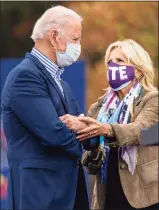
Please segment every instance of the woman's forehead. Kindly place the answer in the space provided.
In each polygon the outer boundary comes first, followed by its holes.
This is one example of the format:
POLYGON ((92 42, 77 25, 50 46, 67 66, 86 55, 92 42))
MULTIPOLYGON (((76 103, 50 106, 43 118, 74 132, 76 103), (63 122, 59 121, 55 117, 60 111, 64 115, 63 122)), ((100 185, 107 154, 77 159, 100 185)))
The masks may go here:
POLYGON ((120 57, 126 59, 127 59, 123 52, 122 52, 121 48, 117 47, 113 49, 110 53, 109 57, 116 58, 116 57, 120 57))

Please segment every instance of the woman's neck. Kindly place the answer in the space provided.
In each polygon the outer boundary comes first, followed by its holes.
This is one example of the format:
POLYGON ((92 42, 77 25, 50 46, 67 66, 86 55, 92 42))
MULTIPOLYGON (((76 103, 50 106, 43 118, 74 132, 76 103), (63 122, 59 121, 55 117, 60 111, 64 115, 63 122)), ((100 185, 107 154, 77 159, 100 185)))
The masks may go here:
POLYGON ((118 91, 117 90, 117 95, 118 95, 120 102, 124 97, 128 92, 129 92, 131 88, 136 82, 137 81, 132 81, 128 86, 118 91))

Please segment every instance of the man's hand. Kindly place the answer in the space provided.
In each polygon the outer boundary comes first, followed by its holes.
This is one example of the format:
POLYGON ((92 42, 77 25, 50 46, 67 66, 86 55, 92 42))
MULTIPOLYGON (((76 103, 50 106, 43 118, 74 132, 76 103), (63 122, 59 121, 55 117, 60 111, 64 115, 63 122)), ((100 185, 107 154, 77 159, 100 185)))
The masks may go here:
MULTIPOLYGON (((75 132, 77 132, 81 130, 86 128, 87 126, 88 125, 84 122, 80 121, 78 117, 71 115, 67 114, 65 115, 60 117, 60 120, 64 123, 65 123, 67 127, 71 130, 75 132)), ((78 116, 82 117, 84 115, 82 114, 78 116)))

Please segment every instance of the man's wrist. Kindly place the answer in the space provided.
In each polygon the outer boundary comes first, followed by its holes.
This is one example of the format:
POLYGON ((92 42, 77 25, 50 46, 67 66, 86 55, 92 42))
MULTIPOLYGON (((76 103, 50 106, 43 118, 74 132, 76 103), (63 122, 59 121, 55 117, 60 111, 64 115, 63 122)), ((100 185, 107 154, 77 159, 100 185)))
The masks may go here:
POLYGON ((100 135, 105 136, 103 137, 107 136, 107 125, 103 123, 101 123, 102 125, 102 131, 100 135))

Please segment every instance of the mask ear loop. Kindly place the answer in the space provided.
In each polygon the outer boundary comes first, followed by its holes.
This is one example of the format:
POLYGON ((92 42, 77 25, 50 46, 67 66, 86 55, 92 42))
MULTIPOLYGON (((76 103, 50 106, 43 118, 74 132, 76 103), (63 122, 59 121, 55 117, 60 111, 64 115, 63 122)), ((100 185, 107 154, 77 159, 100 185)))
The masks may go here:
MULTIPOLYGON (((145 75, 141 74, 140 76, 135 76, 134 80, 139 82, 143 77, 145 75)), ((142 70, 138 67, 137 67, 133 64, 134 69, 137 68, 139 69, 137 70, 141 70, 140 71, 142 70)))
POLYGON ((143 73, 138 79, 139 82, 144 76, 143 73))
MULTIPOLYGON (((144 76, 143 73, 141 76, 138 76, 133 79, 139 82, 144 76)), ((136 49, 132 43, 130 43, 131 45, 134 49, 137 55, 139 56, 139 55, 136 49)), ((130 61, 130 59, 128 58, 129 63, 130 61)), ((141 70, 139 67, 138 68, 141 70)), ((135 69, 135 66, 134 67, 135 69)))
MULTIPOLYGON (((58 34, 58 36, 59 34, 64 41, 65 41, 66 45, 66 50, 67 48, 67 44, 70 42, 67 42, 63 35, 63 33, 57 30, 58 34)), ((66 53, 65 52, 57 51, 57 48, 55 47, 56 52, 62 53, 66 53)))
POLYGON ((141 79, 142 79, 144 75, 143 74, 140 76, 138 76, 133 79, 139 82, 141 79))

